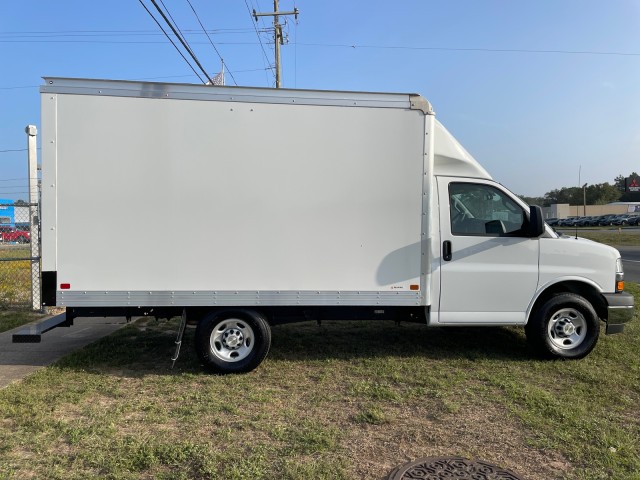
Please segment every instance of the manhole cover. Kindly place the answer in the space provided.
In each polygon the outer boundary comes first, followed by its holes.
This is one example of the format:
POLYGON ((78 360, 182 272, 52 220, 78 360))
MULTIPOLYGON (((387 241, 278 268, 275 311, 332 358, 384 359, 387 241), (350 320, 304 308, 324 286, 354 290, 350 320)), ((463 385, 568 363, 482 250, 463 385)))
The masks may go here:
POLYGON ((419 460, 400 466, 390 473, 388 480, 438 480, 445 479, 450 480, 454 479, 459 480, 525 480, 512 472, 500 467, 478 460, 474 461, 458 457, 442 457, 440 458, 426 458, 419 460))

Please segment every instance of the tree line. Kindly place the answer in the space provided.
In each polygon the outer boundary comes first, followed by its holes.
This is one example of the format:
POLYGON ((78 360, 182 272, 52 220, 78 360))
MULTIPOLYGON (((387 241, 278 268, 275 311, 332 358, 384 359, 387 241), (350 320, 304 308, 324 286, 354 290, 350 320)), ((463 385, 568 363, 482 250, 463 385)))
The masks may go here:
POLYGON ((628 176, 618 175, 614 180, 613 185, 607 182, 593 185, 569 187, 564 187, 547 192, 541 197, 531 197, 519 195, 524 201, 531 205, 537 205, 547 207, 553 204, 561 204, 582 205, 586 199, 586 204, 591 205, 601 205, 619 201, 626 202, 640 201, 640 192, 630 192, 625 190, 625 181, 627 177, 639 178, 638 173, 634 172, 628 176))

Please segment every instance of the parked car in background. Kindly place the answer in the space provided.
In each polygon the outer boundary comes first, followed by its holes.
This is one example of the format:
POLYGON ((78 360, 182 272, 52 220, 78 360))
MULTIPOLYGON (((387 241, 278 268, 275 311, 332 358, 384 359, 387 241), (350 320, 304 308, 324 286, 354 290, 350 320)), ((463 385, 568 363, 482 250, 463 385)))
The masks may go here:
POLYGON ((589 222, 589 226, 599 226, 599 222, 604 219, 605 215, 602 215, 598 216, 592 216, 589 222))
POLYGON ((557 225, 559 220, 558 218, 550 218, 546 220, 547 225, 553 227, 557 225))
POLYGON ((629 225, 630 225, 630 221, 635 217, 637 217, 637 215, 631 214, 623 214, 616 216, 613 221, 614 225, 624 226, 629 225))
POLYGON ((14 227, 2 226, 4 227, 0 227, 0 241, 7 243, 30 243, 30 232, 17 229, 14 227))
POLYGON ((632 226, 636 226, 640 224, 640 215, 636 214, 632 214, 628 222, 628 224, 632 226))
POLYGON ((592 221, 593 217, 589 216, 585 216, 580 218, 576 220, 575 225, 575 226, 582 227, 590 226, 592 221))
POLYGON ((613 214, 609 214, 611 215, 606 215, 601 218, 598 223, 599 226, 610 226, 614 225, 614 218, 617 216, 613 214))
POLYGON ((562 219, 558 222, 558 226, 566 227, 570 227, 575 226, 575 222, 579 220, 580 217, 575 216, 571 216, 564 219, 562 219))

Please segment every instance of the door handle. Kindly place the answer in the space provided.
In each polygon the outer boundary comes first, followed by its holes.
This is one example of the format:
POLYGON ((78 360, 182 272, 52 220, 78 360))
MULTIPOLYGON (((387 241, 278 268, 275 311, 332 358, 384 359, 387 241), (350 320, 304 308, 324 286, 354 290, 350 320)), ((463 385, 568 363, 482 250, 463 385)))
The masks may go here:
POLYGON ((443 242, 443 259, 446 261, 451 261, 452 259, 452 246, 451 241, 448 241, 448 240, 443 242))

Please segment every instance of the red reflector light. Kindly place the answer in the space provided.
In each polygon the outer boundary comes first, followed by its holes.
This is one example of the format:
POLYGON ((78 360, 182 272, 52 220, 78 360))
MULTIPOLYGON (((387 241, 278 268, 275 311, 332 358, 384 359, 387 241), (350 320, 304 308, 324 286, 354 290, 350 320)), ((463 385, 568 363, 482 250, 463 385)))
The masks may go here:
POLYGON ((70 284, 68 283, 64 283, 60 284, 60 289, 64 290, 66 289, 70 289, 70 284))

